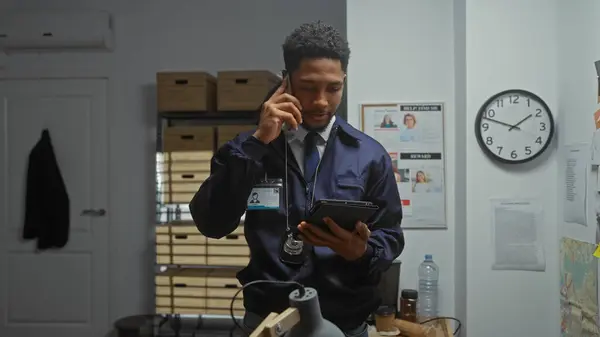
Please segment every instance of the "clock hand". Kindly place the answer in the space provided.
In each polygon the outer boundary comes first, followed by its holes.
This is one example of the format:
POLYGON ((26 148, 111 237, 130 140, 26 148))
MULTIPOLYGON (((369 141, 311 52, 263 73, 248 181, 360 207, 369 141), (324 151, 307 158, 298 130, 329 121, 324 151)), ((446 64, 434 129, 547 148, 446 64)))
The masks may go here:
POLYGON ((511 127, 509 130, 510 131, 513 129, 517 129, 521 130, 517 127, 521 124, 528 119, 532 117, 532 114, 529 115, 520 121, 516 124, 512 126, 511 127))
MULTIPOLYGON (((493 119, 483 116, 482 118, 496 123, 502 125, 507 126, 511 128, 515 127, 516 129, 520 130, 520 128, 507 123, 506 123, 493 119)), ((509 130, 510 132, 510 129, 509 130)))

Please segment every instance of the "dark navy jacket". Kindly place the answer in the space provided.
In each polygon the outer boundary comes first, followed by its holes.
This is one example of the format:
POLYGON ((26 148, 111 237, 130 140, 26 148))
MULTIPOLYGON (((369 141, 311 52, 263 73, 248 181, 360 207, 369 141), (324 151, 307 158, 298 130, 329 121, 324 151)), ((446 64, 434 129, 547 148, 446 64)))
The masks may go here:
MULTIPOLYGON (((372 138, 357 130, 340 118, 336 119, 317 174, 314 200, 325 199, 366 200, 376 204, 381 208, 368 224, 372 233, 365 256, 357 261, 347 261, 326 247, 314 247, 307 262, 302 267, 292 267, 281 262, 279 258, 281 243, 286 230, 285 206, 277 210, 254 210, 246 212, 245 234, 251 253, 250 264, 237 275, 242 285, 254 280, 294 280, 318 290, 323 317, 344 329, 356 328, 380 305, 380 298, 376 288, 382 274, 400 254, 404 247, 404 237, 401 230, 402 208, 390 157, 384 148, 372 138)), ((267 176, 272 179, 285 177, 285 147, 287 143, 283 133, 271 144, 265 145, 252 136, 253 131, 241 134, 221 147, 212 159, 210 176, 202 185, 190 204, 191 213, 200 232, 209 237, 220 238, 229 234, 239 225, 241 217, 246 210, 248 198, 254 185, 267 176)), ((244 303, 246 310, 264 316, 272 312, 281 312, 289 306, 288 294, 293 288, 272 284, 252 285, 244 290, 244 303)), ((309 200, 307 185, 290 149, 288 149, 289 224, 293 229, 305 218, 309 200)))

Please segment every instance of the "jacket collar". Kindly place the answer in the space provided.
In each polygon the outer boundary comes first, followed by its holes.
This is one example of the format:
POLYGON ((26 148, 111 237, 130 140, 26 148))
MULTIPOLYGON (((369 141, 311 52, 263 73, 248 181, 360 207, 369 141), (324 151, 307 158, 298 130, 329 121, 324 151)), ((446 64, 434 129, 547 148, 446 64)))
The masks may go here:
MULTIPOLYGON (((305 127, 300 126, 297 130, 292 130, 286 131, 288 140, 290 142, 296 140, 304 143, 304 140, 309 131, 304 128, 305 127)), ((326 128, 319 132, 318 133, 323 141, 327 142, 330 136, 333 129, 337 119, 335 115, 330 121, 326 128)))
MULTIPOLYGON (((335 133, 344 144, 355 147, 358 147, 362 138, 364 137, 363 133, 356 129, 343 119, 335 117, 337 118, 333 119, 327 134, 328 139, 330 135, 335 133)), ((285 132, 281 132, 278 138, 270 144, 279 154, 283 156, 284 148, 290 140, 288 135, 291 133, 285 132)), ((306 135, 305 133, 301 140, 303 140, 306 135)))
MULTIPOLYGON (((326 129, 319 133, 325 142, 329 139, 330 135, 335 132, 341 139, 345 143, 357 147, 359 146, 360 140, 363 136, 363 133, 351 126, 348 122, 341 118, 334 116, 326 129)), ((286 136, 288 141, 298 140, 302 142, 308 133, 309 132, 305 129, 301 127, 296 130, 286 132, 286 136)))
POLYGON ((341 137, 339 138, 347 144, 358 148, 361 139, 364 137, 363 133, 356 129, 352 126, 346 121, 341 118, 336 118, 334 125, 335 130, 339 132, 336 133, 341 137))

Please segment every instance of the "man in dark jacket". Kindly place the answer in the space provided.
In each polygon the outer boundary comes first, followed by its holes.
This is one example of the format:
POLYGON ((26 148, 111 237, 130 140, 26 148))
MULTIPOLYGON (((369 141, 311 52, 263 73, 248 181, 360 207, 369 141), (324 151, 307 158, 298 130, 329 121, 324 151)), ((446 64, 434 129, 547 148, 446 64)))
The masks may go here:
MULTIPOLYGON (((318 290, 323 316, 335 324, 349 336, 367 336, 365 320, 381 303, 376 288, 382 274, 400 254, 404 246, 404 237, 401 230, 402 210, 390 156, 378 142, 334 116, 342 98, 350 52, 348 44, 333 27, 319 22, 300 26, 284 41, 283 52, 287 75, 271 97, 263 104, 258 128, 252 132, 242 133, 219 149, 212 160, 211 175, 202 185, 190 204, 190 210, 200 232, 209 237, 220 238, 230 233, 239 225, 241 216, 246 212, 245 233, 251 253, 250 264, 237 275, 242 284, 257 280, 293 280, 318 290), (304 222, 314 201, 322 199, 363 200, 380 206, 377 212, 366 224, 358 222, 353 232, 342 229, 331 220, 327 221, 329 232, 304 222), (279 198, 261 194, 268 181, 285 181, 281 189, 288 198, 279 198), (301 259, 284 249, 291 237, 289 233, 298 233, 303 243, 301 259), (260 207, 251 202, 253 193, 259 193, 260 207)), ((244 289, 245 323, 253 328, 271 312, 281 312, 288 307, 288 294, 294 288, 280 283, 255 284, 244 289)))

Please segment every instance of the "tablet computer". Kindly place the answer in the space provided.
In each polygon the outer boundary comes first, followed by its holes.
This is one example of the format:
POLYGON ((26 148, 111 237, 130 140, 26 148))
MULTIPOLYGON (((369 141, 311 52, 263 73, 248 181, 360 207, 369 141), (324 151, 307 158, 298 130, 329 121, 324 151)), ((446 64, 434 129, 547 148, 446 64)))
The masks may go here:
POLYGON ((379 208, 378 206, 370 202, 366 201, 336 200, 323 199, 316 202, 312 208, 309 217, 305 221, 323 229, 329 231, 329 227, 323 220, 323 218, 328 217, 338 224, 340 227, 349 231, 355 231, 356 223, 359 221, 366 223, 375 213, 379 208))

